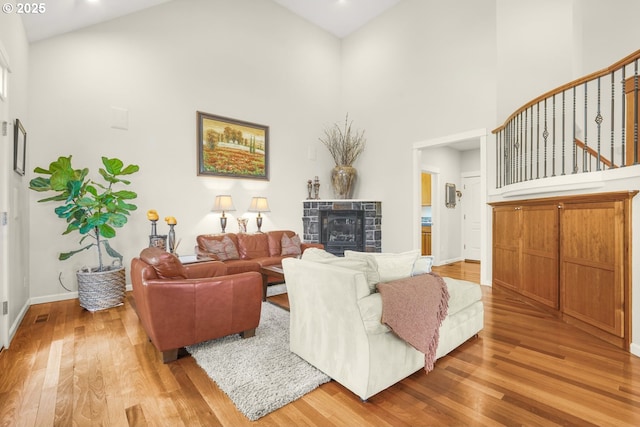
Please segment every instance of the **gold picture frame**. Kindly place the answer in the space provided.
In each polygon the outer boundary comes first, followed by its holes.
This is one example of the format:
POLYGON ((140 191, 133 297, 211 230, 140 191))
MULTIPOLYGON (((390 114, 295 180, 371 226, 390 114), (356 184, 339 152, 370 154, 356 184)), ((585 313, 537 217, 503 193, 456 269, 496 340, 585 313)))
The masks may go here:
POLYGON ((268 154, 269 146, 269 126, 262 125, 215 115, 197 111, 197 135, 198 175, 237 178, 269 180, 268 154))

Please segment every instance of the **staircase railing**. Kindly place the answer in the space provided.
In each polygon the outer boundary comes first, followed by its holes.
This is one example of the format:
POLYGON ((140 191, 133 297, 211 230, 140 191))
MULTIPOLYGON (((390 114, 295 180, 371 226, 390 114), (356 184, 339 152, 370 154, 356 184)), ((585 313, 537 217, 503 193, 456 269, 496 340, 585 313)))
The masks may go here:
POLYGON ((640 49, 610 66, 552 90, 534 99, 511 114, 503 125, 493 131, 496 136, 496 189, 516 183, 561 175, 583 173, 630 166, 639 164, 639 102, 640 78, 639 71, 640 49))

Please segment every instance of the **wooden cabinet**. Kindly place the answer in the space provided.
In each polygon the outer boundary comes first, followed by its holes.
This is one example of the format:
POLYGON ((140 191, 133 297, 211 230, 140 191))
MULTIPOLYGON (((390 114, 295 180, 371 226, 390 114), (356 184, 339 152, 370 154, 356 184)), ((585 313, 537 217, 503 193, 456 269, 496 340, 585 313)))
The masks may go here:
POLYGON ((432 204, 431 199, 432 199, 431 194, 431 175, 426 173, 422 173, 421 185, 422 195, 422 206, 429 206, 432 204))
POLYGON ((427 226, 423 226, 422 229, 422 255, 431 255, 432 252, 431 247, 431 227, 427 226))
POLYGON ((630 343, 630 260, 628 251, 631 234, 631 199, 638 191, 633 191, 506 202, 493 204, 493 284, 515 291, 529 300, 554 312, 565 320, 598 337, 628 350, 630 343))

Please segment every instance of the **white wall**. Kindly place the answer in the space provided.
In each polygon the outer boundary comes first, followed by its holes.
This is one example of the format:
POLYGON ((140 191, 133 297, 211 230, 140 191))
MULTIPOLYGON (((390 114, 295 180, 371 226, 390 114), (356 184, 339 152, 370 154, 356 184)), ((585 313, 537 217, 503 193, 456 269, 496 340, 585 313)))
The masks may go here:
MULTIPOLYGON (((28 306, 29 294, 28 284, 29 266, 28 248, 29 232, 29 207, 27 189, 28 179, 13 172, 13 158, 14 124, 16 119, 20 119, 25 125, 27 132, 27 149, 31 143, 30 132, 32 122, 27 111, 27 91, 29 58, 28 45, 22 22, 18 14, 4 14, 0 15, 0 40, 8 57, 11 72, 8 79, 8 95, 0 110, 0 123, 5 120, 9 123, 6 137, 0 136, 2 144, 0 160, 0 211, 8 212, 8 225, 4 227, 3 232, 6 239, 4 248, 5 256, 1 273, 0 288, 5 287, 6 295, 2 295, 2 301, 9 301, 9 312, 2 324, 7 325, 11 336, 15 333, 23 314, 28 306)), ((2 337, 7 343, 10 336, 2 337)))
POLYGON ((497 102, 498 124, 502 124, 510 114, 534 98, 572 80, 572 60, 574 52, 573 25, 573 0, 496 0, 497 19, 497 102))
MULTIPOLYGON (((324 124, 340 119, 343 115, 337 107, 340 84, 340 41, 272 2, 245 0, 183 0, 172 2, 112 21, 38 42, 31 45, 29 170, 71 153, 75 167, 90 167, 96 177, 101 155, 121 157, 125 163, 140 164, 141 171, 131 177, 139 208, 112 243, 122 252, 127 263, 147 244, 150 227, 145 211, 156 208, 162 218, 170 214, 178 219, 176 230, 180 253, 192 253, 197 234, 220 232, 219 215, 210 212, 216 194, 232 194, 237 211, 233 212, 226 231, 237 231, 236 217, 244 215, 252 196, 267 196, 272 211, 264 215, 263 230, 288 228, 302 233, 302 200, 307 197, 306 180, 327 171, 331 165, 318 148, 315 160, 309 158, 324 124), (270 181, 264 181, 196 176, 196 114, 197 110, 270 126, 270 181), (129 130, 111 129, 110 107, 126 108, 129 112, 129 130)), ((60 271, 67 286, 76 289, 74 270, 97 263, 94 253, 84 253, 62 262, 57 260, 57 254, 77 247, 78 236, 60 236, 66 224, 52 213, 56 204, 35 204, 42 195, 31 191, 31 260, 39 268, 31 270, 31 296, 35 302, 59 294, 66 295, 56 280, 60 271)), ((251 214, 248 231, 255 231, 255 214, 251 214)), ((328 197, 327 180, 323 180, 322 197, 328 197)), ((158 231, 167 233, 166 223, 159 221, 158 231)))
POLYGON ((495 124, 496 86, 495 66, 496 62, 496 13, 494 0, 466 1, 403 0, 359 31, 343 40, 342 65, 343 105, 357 125, 367 130, 368 148, 355 165, 359 169, 361 178, 356 197, 381 199, 383 208, 383 250, 397 252, 413 248, 413 225, 407 216, 414 211, 413 200, 412 148, 414 143, 479 128, 490 128, 495 124))

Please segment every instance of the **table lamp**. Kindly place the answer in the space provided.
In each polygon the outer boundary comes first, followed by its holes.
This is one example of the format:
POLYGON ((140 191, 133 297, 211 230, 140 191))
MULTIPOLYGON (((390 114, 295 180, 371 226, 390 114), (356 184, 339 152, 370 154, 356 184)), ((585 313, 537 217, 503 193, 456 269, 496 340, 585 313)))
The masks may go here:
POLYGON ((236 210, 233 204, 232 197, 229 195, 218 195, 215 199, 214 206, 212 210, 214 212, 222 212, 220 219, 221 229, 224 234, 227 223, 227 219, 225 215, 225 212, 235 211, 236 210))
POLYGON ((258 212, 256 219, 257 226, 258 228, 258 232, 261 232, 262 220, 261 212, 268 212, 270 211, 268 203, 267 198, 263 197, 253 197, 250 206, 248 210, 250 212, 258 212))

